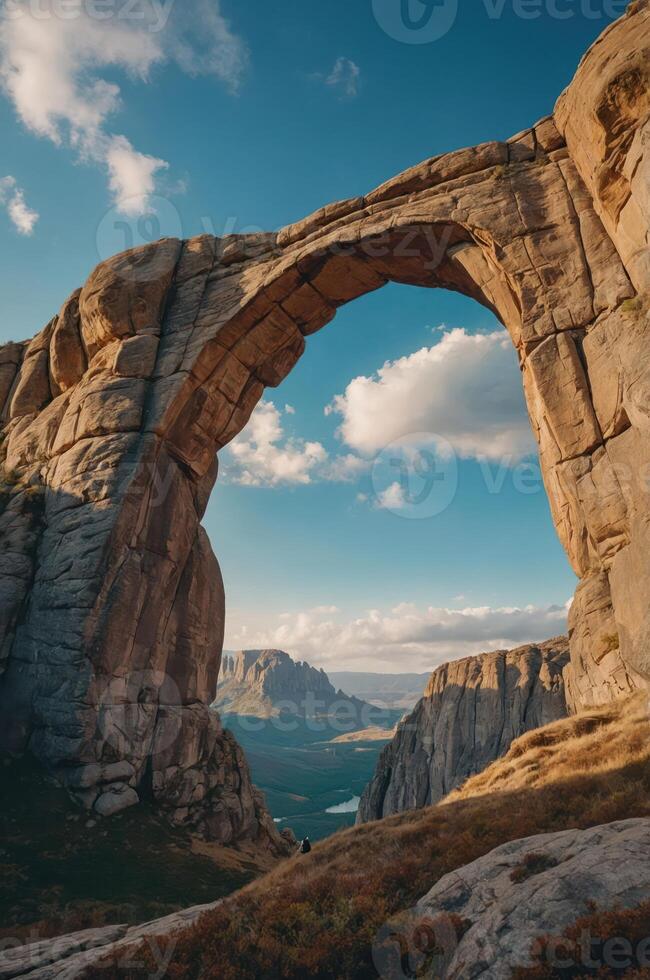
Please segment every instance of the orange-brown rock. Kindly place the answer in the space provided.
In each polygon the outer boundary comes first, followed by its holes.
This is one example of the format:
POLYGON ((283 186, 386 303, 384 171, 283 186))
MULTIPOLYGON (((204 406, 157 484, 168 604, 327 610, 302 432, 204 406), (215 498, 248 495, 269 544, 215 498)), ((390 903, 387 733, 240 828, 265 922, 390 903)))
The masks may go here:
POLYGON ((428 159, 361 198, 336 203, 275 234, 167 240, 107 260, 31 344, 0 348, 0 406, 6 479, 0 518, 0 714, 4 745, 37 754, 88 805, 104 811, 150 794, 176 818, 210 826, 221 839, 259 832, 247 777, 210 710, 220 664, 224 598, 217 564, 200 524, 217 472, 216 454, 242 429, 267 385, 278 385, 298 360, 310 335, 330 321, 339 306, 390 281, 459 290, 491 309, 506 326, 519 356, 527 401, 557 531, 581 583, 572 615, 567 686, 574 706, 608 698, 650 680, 650 410, 648 218, 650 4, 637 0, 588 52, 553 114, 514 138, 428 159))

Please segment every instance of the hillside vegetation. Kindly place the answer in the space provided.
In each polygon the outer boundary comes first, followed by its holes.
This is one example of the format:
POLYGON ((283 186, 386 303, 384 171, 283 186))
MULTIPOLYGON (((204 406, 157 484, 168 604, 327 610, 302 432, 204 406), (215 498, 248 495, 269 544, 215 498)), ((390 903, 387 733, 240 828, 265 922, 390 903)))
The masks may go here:
MULTIPOLYGON (((413 906, 441 876, 472 861, 508 840, 574 827, 584 828, 621 819, 650 816, 650 725, 647 696, 640 696, 588 712, 528 734, 513 744, 508 754, 440 804, 341 832, 316 846, 310 855, 292 859, 231 897, 178 938, 166 977, 223 980, 297 980, 306 976, 340 980, 378 977, 372 958, 372 947, 380 927, 396 914, 413 906)), ((139 971, 107 967, 104 977, 141 978, 152 972, 153 962, 139 971)))
POLYGON ((144 803, 106 821, 81 811, 70 802, 66 792, 35 763, 4 760, 0 765, 0 945, 4 938, 45 937, 116 922, 135 923, 230 894, 273 865, 272 858, 263 863, 253 850, 226 848, 201 842, 183 830, 174 828, 144 803))

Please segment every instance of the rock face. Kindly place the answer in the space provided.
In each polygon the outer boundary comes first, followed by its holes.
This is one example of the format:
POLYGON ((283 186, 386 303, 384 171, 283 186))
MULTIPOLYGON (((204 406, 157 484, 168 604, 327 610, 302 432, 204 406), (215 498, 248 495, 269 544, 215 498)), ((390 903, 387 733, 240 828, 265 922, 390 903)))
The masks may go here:
POLYGON ((401 722, 393 739, 382 751, 373 778, 364 791, 357 817, 359 823, 436 803, 471 776, 479 772, 507 752, 512 742, 526 732, 565 717, 567 713, 563 672, 569 661, 568 639, 561 638, 539 645, 529 645, 510 651, 499 651, 444 664, 433 673, 424 696, 412 713, 401 722))
POLYGON ((243 428, 266 386, 279 385, 301 356, 308 337, 332 319, 338 307, 390 281, 460 290, 495 312, 507 328, 520 358, 523 381, 556 527, 581 582, 572 611, 569 686, 571 706, 610 698, 650 679, 650 528, 646 473, 650 460, 648 298, 650 5, 637 0, 588 52, 553 114, 514 137, 426 160, 364 196, 329 205, 279 233, 160 241, 102 262, 32 341, 0 348, 0 410, 4 480, 0 503, 0 743, 12 752, 32 751, 86 806, 105 811, 148 795, 174 815, 201 822, 200 812, 221 808, 224 825, 255 835, 244 769, 229 771, 234 751, 209 710, 219 671, 225 597, 218 566, 200 522, 217 475, 216 453, 243 428))
MULTIPOLYGON (((435 934, 439 935, 447 954, 445 967, 435 974, 450 980, 481 977, 497 980, 511 978, 515 967, 531 965, 530 952, 535 940, 547 934, 559 937, 565 928, 589 912, 591 901, 603 910, 635 908, 650 894, 650 820, 634 819, 609 824, 586 830, 572 830, 513 841, 494 850, 482 858, 442 878, 418 904, 416 918, 429 917, 435 934), (465 920, 468 927, 458 944, 443 942, 449 934, 441 915, 452 913, 465 920)), ((603 941, 615 937, 593 937, 600 944, 589 949, 593 959, 602 954, 603 941)))
POLYGON ((306 662, 296 662, 285 652, 278 650, 240 651, 233 656, 224 656, 215 705, 223 715, 235 714, 244 716, 269 717, 282 713, 304 718, 317 717, 345 711, 346 723, 356 728, 365 727, 379 720, 381 710, 335 689, 324 671, 312 667, 306 662))

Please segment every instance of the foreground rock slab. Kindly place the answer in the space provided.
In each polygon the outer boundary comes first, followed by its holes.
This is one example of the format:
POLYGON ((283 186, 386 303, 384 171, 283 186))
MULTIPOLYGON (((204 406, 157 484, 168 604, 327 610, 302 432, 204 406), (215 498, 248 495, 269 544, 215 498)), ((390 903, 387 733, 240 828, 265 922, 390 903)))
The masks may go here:
MULTIPOLYGON (((546 933, 559 938, 565 928, 590 911, 590 902, 604 909, 636 907, 650 895, 650 820, 635 819, 605 825, 586 830, 571 830, 514 841, 499 847, 480 859, 442 878, 419 903, 416 914, 435 917, 448 912, 465 920, 465 932, 454 951, 447 950, 448 961, 441 975, 449 980, 472 978, 509 980, 515 967, 530 965, 534 941, 546 933)), ((602 941, 611 937, 592 937, 602 941)))

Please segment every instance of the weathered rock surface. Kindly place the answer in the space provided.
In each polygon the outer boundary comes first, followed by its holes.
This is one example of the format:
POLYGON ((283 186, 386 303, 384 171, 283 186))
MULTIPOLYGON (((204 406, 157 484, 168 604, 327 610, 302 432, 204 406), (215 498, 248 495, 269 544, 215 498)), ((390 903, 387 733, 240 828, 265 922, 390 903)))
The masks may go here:
POLYGON ((364 791, 358 812, 357 823, 378 819, 400 812, 436 803, 466 780, 506 753, 514 740, 526 732, 565 717, 567 713, 563 672, 569 661, 568 639, 559 638, 539 645, 527 645, 511 651, 497 651, 445 664, 433 672, 424 696, 411 714, 401 722, 393 739, 382 751, 373 778, 364 791))
MULTIPOLYGON (((498 848, 474 862, 442 878, 418 904, 416 916, 430 916, 434 932, 444 941, 449 934, 439 916, 452 913, 465 920, 468 928, 455 949, 453 941, 445 951, 448 955, 446 967, 436 974, 449 980, 481 977, 496 980, 511 978, 514 967, 531 965, 531 949, 535 941, 546 934, 559 937, 565 928, 587 913, 592 902, 604 910, 636 907, 650 895, 650 821, 642 818, 608 824, 587 830, 571 830, 513 841, 498 848)), ((594 947, 589 951, 593 958, 602 954, 602 941, 613 937, 593 937, 600 942, 600 952, 594 947)))
POLYGON ((650 142, 647 138, 650 4, 637 0, 588 52, 554 114, 506 142, 494 142, 428 159, 361 198, 338 202, 275 234, 164 240, 104 261, 32 342, 0 348, 1 461, 6 472, 0 507, 0 742, 6 750, 35 753, 88 807, 106 808, 149 794, 178 819, 196 820, 220 807, 227 833, 258 834, 245 769, 228 772, 235 752, 208 708, 217 687, 225 600, 218 565, 200 523, 217 474, 216 453, 242 429, 266 387, 278 385, 302 355, 308 337, 331 320, 339 306, 390 281, 460 290, 495 312, 507 328, 520 359, 526 396, 556 527, 581 584, 572 620, 569 691, 573 705, 606 699, 650 680, 650 528, 646 473, 650 460, 650 402, 648 233, 650 142))
POLYGON ((0 980, 12 980, 19 977, 29 980, 69 980, 94 975, 93 968, 109 955, 125 970, 138 966, 137 948, 144 941, 160 968, 161 977, 173 952, 175 933, 191 926, 205 913, 217 907, 219 902, 190 908, 138 926, 118 925, 85 930, 53 939, 44 940, 0 952, 0 980))
POLYGON ((224 716, 231 715, 269 717, 281 714, 294 716, 304 719, 325 717, 331 714, 333 720, 342 722, 346 731, 377 724, 386 717, 386 712, 334 688, 324 670, 314 668, 306 662, 296 662, 282 650, 248 650, 224 657, 215 706, 224 716))

